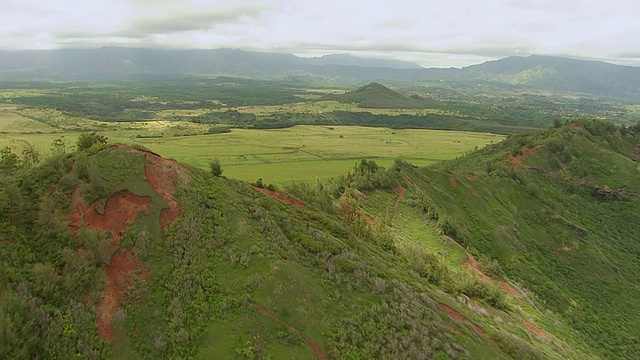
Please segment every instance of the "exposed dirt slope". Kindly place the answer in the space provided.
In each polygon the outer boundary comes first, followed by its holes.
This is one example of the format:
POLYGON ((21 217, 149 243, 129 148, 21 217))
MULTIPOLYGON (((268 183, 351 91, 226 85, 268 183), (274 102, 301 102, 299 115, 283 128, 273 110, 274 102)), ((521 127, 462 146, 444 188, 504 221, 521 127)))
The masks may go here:
POLYGON ((498 345, 481 327, 473 323, 461 313, 447 305, 442 303, 437 304, 445 314, 451 318, 460 322, 466 323, 470 323, 474 328, 477 333, 481 336, 486 338, 492 343, 495 348, 499 349, 498 345))
POLYGON ((282 194, 281 193, 258 187, 255 187, 256 189, 265 194, 269 196, 289 204, 293 206, 308 209, 307 205, 299 201, 289 198, 282 194))
MULTIPOLYGON (((103 265, 107 279, 107 283, 96 306, 98 334, 102 340, 111 340, 115 338, 115 334, 111 326, 111 320, 121 300, 133 302, 137 299, 125 295, 136 286, 136 281, 148 281, 149 277, 146 264, 139 259, 135 248, 124 248, 120 246, 120 240, 129 227, 135 224, 139 211, 149 211, 149 207, 153 204, 151 197, 136 195, 126 190, 112 194, 106 201, 102 213, 98 212, 98 202, 88 206, 84 203, 82 196, 82 187, 78 186, 74 190, 72 196, 72 210, 68 216, 71 232, 76 233, 82 227, 98 229, 103 232, 110 232, 113 252, 108 263, 103 265)), ((161 210, 160 220, 163 230, 179 217, 181 210, 175 195, 175 182, 184 183, 188 180, 187 172, 183 166, 172 160, 163 159, 156 154, 120 145, 115 146, 117 147, 145 154, 145 178, 155 192, 165 200, 169 207, 161 210)))

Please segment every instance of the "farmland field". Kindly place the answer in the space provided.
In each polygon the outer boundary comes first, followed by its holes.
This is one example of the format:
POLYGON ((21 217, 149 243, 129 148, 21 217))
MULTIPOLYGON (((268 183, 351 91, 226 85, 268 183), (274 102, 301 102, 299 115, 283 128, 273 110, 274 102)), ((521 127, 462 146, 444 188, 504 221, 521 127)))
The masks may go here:
MULTIPOLYGON (((138 135, 155 134, 170 130, 169 123, 163 128, 156 123, 154 127, 148 126, 140 129, 102 132, 110 141, 141 145, 159 154, 204 169, 215 158, 219 159, 226 176, 252 181, 262 178, 265 183, 283 184, 293 181, 312 181, 329 178, 346 173, 361 158, 373 159, 384 167, 390 165, 395 159, 400 158, 420 166, 460 156, 474 148, 501 141, 504 137, 500 135, 468 132, 407 129, 403 130, 349 126, 297 126, 285 129, 260 130, 252 129, 235 129, 230 133, 223 134, 148 138, 139 138, 138 135)), ((46 154, 52 141, 63 136, 72 144, 78 136, 77 132, 44 134, 0 134, 0 147, 9 146, 19 151, 28 141, 46 154)), ((133 126, 121 124, 122 128, 129 129, 133 126)))

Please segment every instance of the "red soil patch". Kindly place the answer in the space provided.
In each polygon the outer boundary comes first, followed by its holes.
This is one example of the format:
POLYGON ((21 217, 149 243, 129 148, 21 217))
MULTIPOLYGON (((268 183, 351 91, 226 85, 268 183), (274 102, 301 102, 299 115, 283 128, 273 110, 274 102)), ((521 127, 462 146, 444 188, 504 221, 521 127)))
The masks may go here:
POLYGON ((579 124, 575 123, 571 123, 569 126, 570 128, 575 129, 581 129, 581 126, 579 124))
POLYGON ((404 180, 409 184, 413 186, 416 186, 416 184, 410 180, 407 176, 403 176, 404 180))
POLYGON ((368 223, 373 224, 375 222, 374 218, 369 215, 365 213, 363 215, 365 219, 368 223))
POLYGON ((497 284, 504 291, 508 293, 513 296, 519 296, 519 291, 509 284, 504 281, 496 281, 485 275, 478 267, 478 262, 472 255, 467 252, 467 256, 468 256, 467 260, 463 263, 463 267, 469 269, 477 274, 481 276, 484 281, 490 284, 497 284))
POLYGON ((454 326, 450 324, 446 323, 448 324, 446 324, 448 328, 458 335, 462 336, 466 336, 461 331, 454 326))
MULTIPOLYGON (((112 317, 116 310, 124 290, 135 285, 133 280, 136 274, 143 279, 149 279, 145 264, 137 258, 134 249, 123 249, 119 247, 121 237, 130 225, 135 223, 138 212, 142 210, 147 211, 152 198, 135 195, 127 191, 118 192, 109 197, 105 203, 103 215, 97 212, 97 203, 88 208, 84 206, 80 194, 80 190, 75 189, 73 193, 75 204, 73 209, 69 216, 72 232, 76 232, 82 224, 88 228, 95 228, 105 232, 110 231, 113 245, 117 249, 110 258, 109 264, 102 265, 107 277, 107 283, 101 295, 99 303, 96 307, 98 335, 102 340, 111 340, 115 338, 111 323, 112 317)), ((78 256, 82 256, 83 251, 78 250, 78 256)))
POLYGON ((498 345, 481 327, 473 323, 461 313, 447 305, 442 303, 437 304, 445 314, 451 318, 460 322, 467 323, 471 324, 479 335, 488 339, 493 345, 496 349, 500 349, 498 345))
POLYGON ((456 176, 451 175, 450 178, 450 182, 453 188, 457 188, 458 184, 457 186, 457 181, 455 177, 456 176))
POLYGON ((395 218, 396 214, 396 210, 399 203, 404 197, 406 193, 406 189, 400 185, 397 185, 399 186, 395 188, 395 191, 398 191, 398 196, 395 201, 393 211, 392 220, 395 218))
POLYGON ((276 199, 280 200, 293 206, 308 209, 308 206, 300 201, 294 200, 283 195, 283 194, 266 189, 258 187, 255 187, 256 189, 265 194, 276 199))
POLYGON ((523 162, 529 155, 538 156, 537 149, 545 145, 538 145, 532 148, 523 147, 520 155, 514 156, 511 152, 504 157, 503 162, 508 166, 516 170, 521 166, 523 162))
MULTIPOLYGON (((317 357, 323 360, 327 360, 328 359, 320 347, 320 346, 313 342, 309 339, 303 336, 302 337, 303 341, 310 347, 317 357)), ((285 321, 274 314, 270 312, 263 307, 257 304, 252 304, 257 308, 263 313, 273 319, 281 323, 287 327, 287 328, 292 329, 298 331, 293 326, 285 321)))
MULTIPOLYGON (((113 194, 106 200, 102 215, 97 210, 97 203, 87 207, 81 195, 82 190, 79 186, 72 192, 72 210, 68 216, 71 232, 76 233, 83 226, 110 232, 113 246, 115 250, 107 264, 103 266, 107 279, 107 283, 96 306, 98 335, 103 340, 113 340, 115 335, 111 326, 111 321, 124 292, 135 287, 136 278, 147 282, 149 278, 146 264, 137 257, 135 249, 125 249, 120 247, 120 240, 130 225, 134 224, 140 210, 148 211, 152 201, 150 197, 136 195, 128 191, 123 191, 113 194)), ((145 154, 145 177, 155 192, 165 200, 169 207, 161 211, 160 219, 163 230, 178 218, 181 212, 180 206, 174 194, 176 181, 183 183, 187 181, 186 174, 183 167, 175 161, 164 159, 156 154, 122 145, 115 145, 111 147, 123 148, 145 154)), ((78 257, 83 256, 85 249, 78 249, 78 257)), ((137 299, 125 299, 131 303, 137 299)))
POLYGON ((474 182, 478 181, 477 180, 477 178, 475 176, 471 175, 467 175, 466 178, 471 181, 474 182))
POLYGON ((524 326, 528 329, 533 332, 540 337, 546 340, 550 339, 549 338, 548 335, 541 330, 541 329, 525 320, 526 319, 522 319, 522 322, 524 326))
POLYGON ((184 175, 184 167, 175 161, 163 158, 153 153, 146 153, 145 157, 146 161, 145 172, 146 179, 156 193, 162 197, 167 203, 170 208, 161 210, 160 219, 163 231, 174 221, 180 216, 181 212, 180 206, 175 196, 175 182, 185 183, 186 179, 184 175))

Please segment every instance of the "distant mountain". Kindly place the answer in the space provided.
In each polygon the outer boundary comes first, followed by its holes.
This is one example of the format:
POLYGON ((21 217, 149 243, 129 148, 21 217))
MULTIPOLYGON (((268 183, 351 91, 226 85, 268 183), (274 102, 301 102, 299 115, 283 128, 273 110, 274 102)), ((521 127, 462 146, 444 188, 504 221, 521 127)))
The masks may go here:
POLYGON ((346 103, 356 103, 359 107, 366 108, 413 108, 422 107, 421 103, 414 99, 400 94, 378 83, 374 82, 352 91, 331 97, 335 100, 346 103))
POLYGON ((545 56, 530 56, 528 57, 511 57, 464 68, 459 74, 459 78, 468 79, 482 79, 487 81, 517 85, 524 85, 536 88, 543 89, 580 92, 606 96, 623 97, 631 96, 636 97, 640 96, 640 68, 635 67, 615 65, 599 61, 588 61, 557 57, 545 56))
POLYGON ((320 57, 305 59, 308 64, 321 66, 330 65, 353 66, 386 68, 405 69, 422 69, 422 67, 416 63, 397 60, 377 59, 356 57, 348 54, 334 54, 330 55, 325 55, 320 57))
POLYGON ((331 55, 310 59, 298 57, 292 54, 246 51, 235 49, 193 50, 163 50, 105 47, 98 49, 81 49, 10 51, 0 51, 0 80, 27 80, 42 79, 65 80, 121 80, 145 78, 224 75, 257 78, 270 78, 291 79, 296 82, 306 79, 344 83, 365 83, 373 81, 398 84, 443 81, 474 84, 479 83, 489 83, 499 86, 520 87, 534 89, 568 91, 610 97, 640 99, 640 68, 606 63, 545 56, 511 57, 458 69, 422 68, 416 64, 402 61, 361 58, 348 55, 331 55))

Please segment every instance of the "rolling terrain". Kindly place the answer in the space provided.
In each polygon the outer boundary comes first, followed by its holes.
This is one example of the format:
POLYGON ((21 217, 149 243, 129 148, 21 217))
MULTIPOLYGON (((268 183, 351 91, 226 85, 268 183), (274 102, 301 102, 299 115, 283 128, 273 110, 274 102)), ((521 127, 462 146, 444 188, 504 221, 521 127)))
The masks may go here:
POLYGON ((361 160, 346 175, 315 185, 300 183, 283 188, 263 188, 212 174, 161 157, 145 149, 121 145, 82 146, 83 151, 69 152, 63 149, 45 161, 3 153, 0 162, 0 357, 21 359, 72 355, 83 358, 287 358, 352 359, 443 358, 547 359, 632 358, 638 350, 638 244, 640 204, 639 129, 594 121, 579 121, 572 124, 528 134, 516 135, 460 158, 420 168, 399 160, 387 169, 369 160, 361 160))
POLYGON ((447 82, 471 88, 488 84, 506 89, 513 88, 562 91, 606 97, 638 100, 640 96, 640 68, 610 64, 598 61, 588 61, 547 56, 511 57, 461 68, 423 68, 416 64, 397 60, 368 59, 345 55, 332 55, 315 58, 301 58, 289 53, 252 52, 235 49, 188 50, 166 50, 105 47, 97 49, 77 49, 0 51, 0 72, 4 80, 104 81, 129 80, 141 81, 174 79, 188 77, 204 79, 214 76, 230 76, 260 79, 276 79, 301 84, 322 83, 361 84, 373 81, 397 84, 411 84, 447 82))

